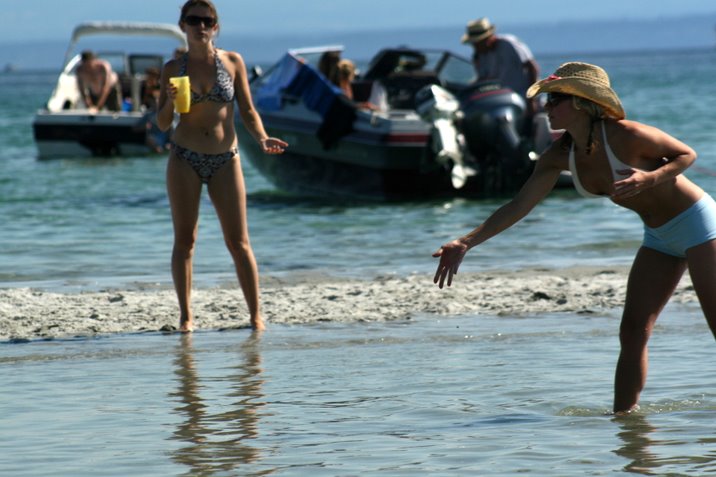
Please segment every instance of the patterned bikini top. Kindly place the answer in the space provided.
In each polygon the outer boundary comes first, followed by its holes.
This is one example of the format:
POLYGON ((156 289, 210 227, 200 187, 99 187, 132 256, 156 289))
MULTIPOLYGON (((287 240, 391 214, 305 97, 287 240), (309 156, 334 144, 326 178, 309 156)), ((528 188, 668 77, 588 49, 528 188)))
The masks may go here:
MULTIPOLYGON (((216 70, 216 81, 210 91, 205 94, 198 93, 192 90, 191 93, 191 103, 197 103, 210 101, 213 102, 232 102, 235 96, 234 85, 231 77, 220 59, 215 49, 214 55, 216 70)), ((182 57, 179 75, 181 76, 186 75, 188 54, 186 52, 182 57)))

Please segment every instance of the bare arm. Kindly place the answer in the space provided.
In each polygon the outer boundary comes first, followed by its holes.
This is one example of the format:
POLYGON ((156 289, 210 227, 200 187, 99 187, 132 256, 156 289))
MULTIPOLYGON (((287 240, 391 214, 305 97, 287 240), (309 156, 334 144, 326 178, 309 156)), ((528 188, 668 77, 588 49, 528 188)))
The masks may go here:
POLYGON ((81 96, 87 108, 90 109, 95 106, 92 102, 90 93, 89 95, 85 84, 84 71, 81 66, 76 70, 76 75, 77 85, 81 96))
POLYGON ((640 163, 652 163, 659 160, 658 168, 648 167, 644 170, 635 168, 617 171, 626 177, 614 183, 615 191, 612 198, 616 200, 632 197, 644 190, 674 179, 692 165, 697 156, 695 151, 689 146, 657 128, 631 121, 621 121, 619 125, 620 129, 617 133, 619 152, 626 157, 636 157, 635 162, 640 163))
POLYGON ((234 82, 237 103, 242 121, 247 130, 261 146, 263 152, 275 154, 281 153, 289 145, 280 139, 269 137, 265 130, 261 119, 253 103, 250 90, 245 64, 242 57, 238 53, 230 52, 229 57, 236 67, 236 74, 234 82))
POLYGON ((514 198, 491 214, 483 223, 464 236, 445 244, 436 251, 432 257, 441 258, 434 277, 434 282, 442 288, 447 278, 447 286, 451 285, 453 276, 457 271, 467 251, 510 227, 523 218, 552 190, 558 179, 561 171, 562 154, 554 144, 551 149, 543 155, 537 163, 532 174, 514 198))
POLYGON ((96 105, 97 109, 102 109, 106 102, 111 90, 114 85, 112 82, 113 76, 113 72, 111 67, 109 63, 105 61, 101 61, 102 70, 104 77, 102 83, 102 90, 96 105))

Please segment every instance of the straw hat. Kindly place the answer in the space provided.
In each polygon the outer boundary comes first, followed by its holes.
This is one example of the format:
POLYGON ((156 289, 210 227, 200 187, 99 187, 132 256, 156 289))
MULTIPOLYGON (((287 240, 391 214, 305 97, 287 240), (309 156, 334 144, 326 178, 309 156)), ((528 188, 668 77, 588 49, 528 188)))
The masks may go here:
POLYGON ((625 112, 617 95, 610 85, 609 77, 603 69, 595 65, 579 62, 570 62, 563 64, 550 76, 531 85, 526 94, 528 98, 534 97, 538 94, 551 92, 567 94, 584 98, 602 107, 608 115, 618 119, 625 119, 625 112))
POLYGON ((488 18, 481 18, 468 22, 466 29, 466 33, 462 36, 461 41, 463 43, 476 43, 492 35, 495 31, 495 27, 488 18))

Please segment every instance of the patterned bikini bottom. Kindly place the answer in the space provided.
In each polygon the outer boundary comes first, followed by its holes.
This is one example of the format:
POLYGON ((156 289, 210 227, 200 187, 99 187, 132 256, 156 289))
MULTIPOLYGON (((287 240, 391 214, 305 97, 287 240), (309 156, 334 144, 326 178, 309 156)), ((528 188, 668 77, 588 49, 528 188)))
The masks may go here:
POLYGON ((213 175, 224 165, 232 160, 234 156, 238 154, 238 150, 235 146, 230 150, 226 152, 218 154, 209 154, 196 152, 176 144, 172 142, 172 148, 177 156, 187 161, 197 174, 203 183, 207 184, 213 175))

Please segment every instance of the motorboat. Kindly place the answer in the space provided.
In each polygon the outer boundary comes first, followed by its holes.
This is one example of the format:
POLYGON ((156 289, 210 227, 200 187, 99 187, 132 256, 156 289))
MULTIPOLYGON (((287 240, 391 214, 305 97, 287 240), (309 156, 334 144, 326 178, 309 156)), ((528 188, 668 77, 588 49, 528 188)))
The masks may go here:
POLYGON ((149 68, 161 69, 165 61, 177 47, 186 47, 186 37, 177 25, 132 22, 89 22, 78 25, 73 31, 60 74, 50 97, 45 106, 36 112, 33 122, 33 133, 40 158, 88 156, 144 155, 156 152, 147 136, 150 132, 143 126, 146 121, 146 111, 140 100, 146 79, 146 73, 149 68), (85 37, 92 37, 92 45, 104 44, 111 45, 111 49, 103 50, 92 47, 98 57, 108 61, 119 78, 123 99, 122 111, 90 111, 82 100, 75 72, 81 58, 79 46, 86 43, 85 37), (161 53, 147 48, 161 48, 161 53))
POLYGON ((551 130, 545 112, 529 116, 525 98, 493 81, 477 81, 472 62, 447 50, 389 48, 379 51, 352 85, 352 101, 318 70, 319 58, 328 52, 342 51, 340 45, 290 50, 265 72, 256 67, 252 71, 250 85, 255 105, 269 134, 287 141, 289 146, 283 155, 264 155, 242 125, 237 126, 241 146, 252 165, 279 189, 299 195, 385 201, 420 199, 439 196, 491 197, 516 191, 530 174, 536 158, 554 139, 556 132, 551 130), (371 98, 382 98, 382 104, 373 104, 371 98))

